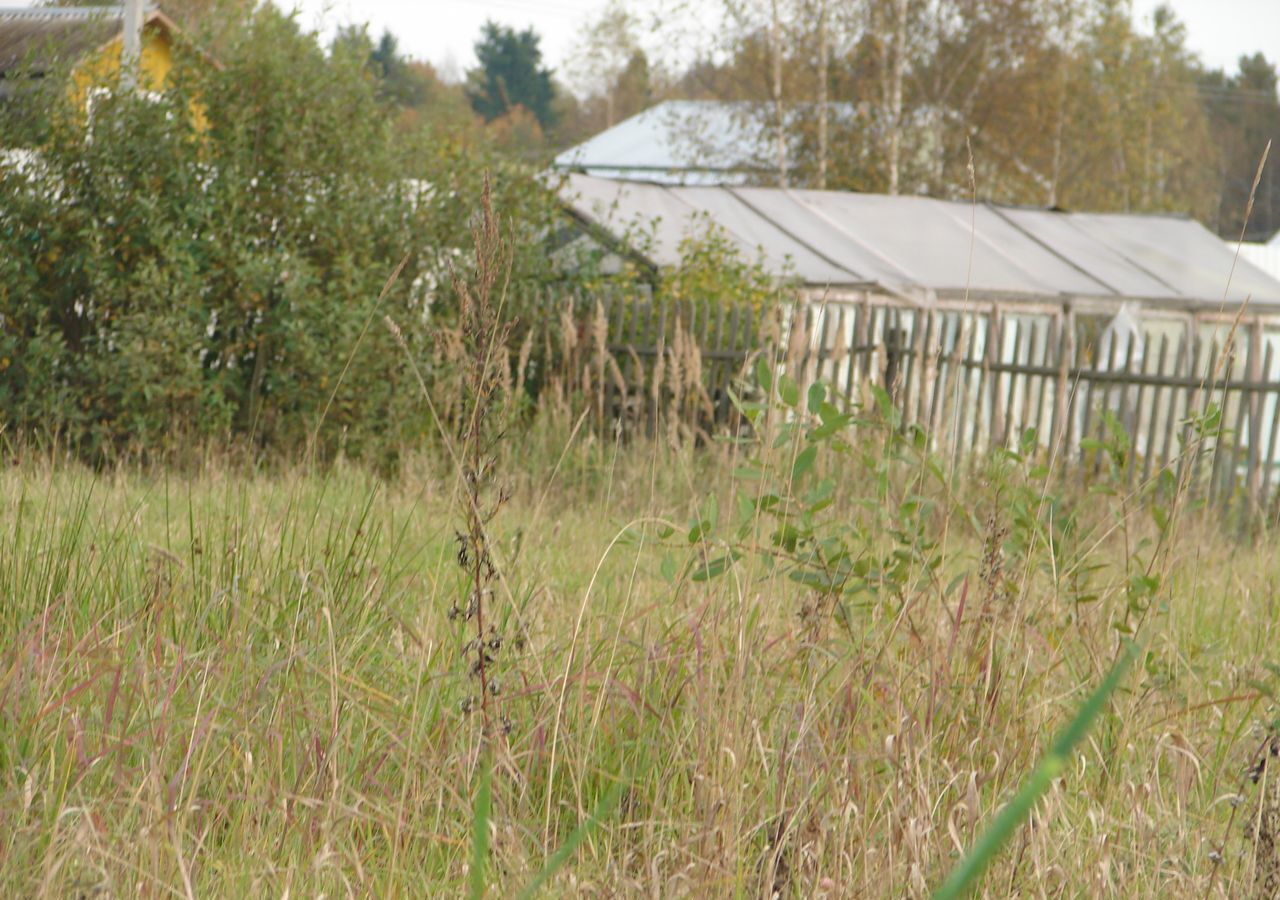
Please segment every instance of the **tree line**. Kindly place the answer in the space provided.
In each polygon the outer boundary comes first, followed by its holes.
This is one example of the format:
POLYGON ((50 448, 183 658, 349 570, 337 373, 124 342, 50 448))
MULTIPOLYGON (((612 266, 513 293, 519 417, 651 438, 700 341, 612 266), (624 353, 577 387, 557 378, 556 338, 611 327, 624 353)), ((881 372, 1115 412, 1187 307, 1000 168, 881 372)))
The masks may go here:
MULTIPOLYGON (((1258 165, 1268 141, 1280 137, 1276 63, 1259 53, 1242 57, 1234 73, 1208 68, 1188 49, 1186 29, 1168 6, 1156 9, 1147 32, 1136 27, 1126 0, 711 0, 719 12, 713 40, 683 46, 663 29, 672 0, 646 18, 653 5, 614 0, 588 25, 561 72, 551 73, 542 59, 536 33, 487 24, 476 45, 477 64, 461 83, 446 86, 455 105, 488 123, 500 141, 515 133, 508 146, 540 160, 666 98, 744 101, 736 107, 776 163, 760 180, 799 186, 981 199, 1081 210, 1193 214, 1224 236, 1239 236, 1258 165), (649 59, 655 42, 678 47, 673 63, 649 59)), ((1257 241, 1280 230, 1280 181, 1272 164, 1263 170, 1246 236, 1257 241)), ((369 58, 385 56, 386 36, 369 58)))
MULTIPOLYGON (((1149 34, 1135 28, 1129 3, 1116 0, 866 0, 851 4, 817 0, 725 0, 727 15, 715 58, 707 57, 678 75, 674 84, 687 95, 755 101, 756 123, 765 134, 786 128, 788 158, 775 178, 807 186, 987 199, 1080 210, 1191 213, 1224 234, 1238 235, 1255 172, 1268 139, 1280 136, 1275 66, 1260 54, 1241 58, 1236 74, 1206 69, 1188 48, 1186 30, 1167 6, 1155 10, 1149 34)), ((1280 191, 1269 176, 1260 187, 1249 235, 1262 238, 1280 228, 1280 191)))

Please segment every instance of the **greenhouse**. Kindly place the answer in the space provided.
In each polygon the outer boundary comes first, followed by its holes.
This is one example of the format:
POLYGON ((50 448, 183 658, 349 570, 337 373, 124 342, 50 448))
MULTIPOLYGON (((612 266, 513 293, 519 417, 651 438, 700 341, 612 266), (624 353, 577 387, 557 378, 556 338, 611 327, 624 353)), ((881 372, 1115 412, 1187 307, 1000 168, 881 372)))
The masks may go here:
POLYGON ((1081 213, 924 198, 732 185, 674 186, 569 174, 561 188, 566 207, 590 235, 622 252, 641 256, 658 270, 678 264, 683 241, 714 230, 749 259, 794 284, 805 315, 792 320, 790 345, 803 344, 811 376, 854 390, 860 381, 891 382, 907 417, 960 444, 1003 443, 1033 427, 1042 443, 1058 441, 1073 451, 1102 424, 1104 407, 1124 423, 1139 454, 1149 459, 1175 455, 1186 438, 1180 423, 1214 397, 1242 455, 1280 461, 1274 426, 1280 374, 1280 281, 1253 265, 1195 220, 1176 216, 1081 213), (989 347, 993 326, 1001 337, 989 347))

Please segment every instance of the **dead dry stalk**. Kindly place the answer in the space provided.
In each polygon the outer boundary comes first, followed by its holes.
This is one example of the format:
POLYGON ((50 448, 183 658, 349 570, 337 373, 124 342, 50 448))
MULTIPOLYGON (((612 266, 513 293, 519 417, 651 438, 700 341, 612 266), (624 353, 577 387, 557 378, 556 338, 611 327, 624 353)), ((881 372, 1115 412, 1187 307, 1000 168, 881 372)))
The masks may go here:
POLYGON ((502 318, 510 260, 509 246, 503 241, 492 205, 489 183, 486 178, 480 218, 473 229, 476 268, 466 276, 455 270, 451 280, 460 303, 457 335, 462 352, 461 391, 458 422, 461 530, 456 531, 457 561, 466 576, 466 603, 452 606, 449 617, 472 622, 474 636, 463 648, 470 660, 469 673, 477 682, 478 693, 463 700, 464 711, 480 710, 484 736, 490 739, 497 723, 505 734, 511 727, 505 715, 497 721, 494 706, 501 689, 492 669, 504 641, 493 620, 491 601, 499 578, 488 527, 510 496, 510 487, 497 481, 495 450, 505 434, 501 419, 506 408, 510 375, 507 348, 512 324, 502 318))

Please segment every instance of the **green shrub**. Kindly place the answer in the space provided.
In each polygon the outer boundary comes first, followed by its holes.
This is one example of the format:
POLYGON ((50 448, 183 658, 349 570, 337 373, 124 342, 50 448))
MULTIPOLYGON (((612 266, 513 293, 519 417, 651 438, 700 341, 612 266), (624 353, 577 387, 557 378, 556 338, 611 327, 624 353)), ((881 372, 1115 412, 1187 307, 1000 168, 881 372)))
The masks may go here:
POLYGON ((483 147, 399 128, 359 57, 325 51, 293 21, 266 6, 220 43, 217 65, 199 52, 183 52, 161 97, 96 96, 89 118, 63 80, 42 92, 46 115, 38 127, 30 123, 31 101, 5 111, 26 117, 21 134, 38 136, 38 163, 0 166, 0 417, 13 435, 59 435, 88 459, 171 452, 195 440, 242 441, 254 448, 387 457, 425 428, 405 376, 405 355, 376 319, 388 314, 398 323, 412 352, 431 357, 433 323, 453 315, 447 270, 466 240, 482 173, 494 167, 497 204, 517 223, 513 277, 534 284, 552 276, 539 240, 555 210, 553 195, 531 173, 496 164, 483 147), (403 259, 403 273, 379 299, 386 281, 403 259))

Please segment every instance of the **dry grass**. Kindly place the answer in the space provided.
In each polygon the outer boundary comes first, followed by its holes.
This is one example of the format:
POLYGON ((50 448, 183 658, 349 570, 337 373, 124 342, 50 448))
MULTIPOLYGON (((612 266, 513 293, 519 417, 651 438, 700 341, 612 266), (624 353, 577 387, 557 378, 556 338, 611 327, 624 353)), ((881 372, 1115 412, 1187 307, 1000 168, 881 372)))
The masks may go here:
MULTIPOLYGON (((549 886, 551 896, 896 896, 926 894, 1014 788, 1114 655, 1130 565, 1125 548, 1144 533, 1136 512, 1121 541, 1111 498, 1064 499, 1081 515, 1075 571, 1057 571, 1044 544, 1014 547, 998 484, 976 482, 925 524, 943 559, 938 570, 910 569, 901 599, 863 597, 848 605, 848 619, 815 635, 798 617, 808 595, 780 574, 746 563, 708 584, 662 577, 664 554, 697 555, 680 536, 707 492, 731 507, 735 448, 686 451, 663 445, 616 446, 580 435, 571 446, 533 431, 502 463, 522 475, 493 540, 505 577, 494 606, 511 653, 503 706, 514 727, 494 761, 493 893, 523 885, 617 779, 628 783, 620 806, 549 886), (681 526, 675 538, 657 539, 662 520, 681 526), (976 532, 956 509, 981 509, 976 532), (1097 598, 1079 605, 1081 578, 1097 598)), ((252 476, 216 466, 188 477, 138 473, 95 475, 69 466, 29 463, 0 477, 0 892, 5 895, 457 895, 466 881, 481 726, 458 707, 473 691, 462 625, 447 616, 466 583, 455 562, 453 480, 424 460, 391 485, 351 469, 252 476)), ((1233 545, 1188 517, 1173 539, 1164 589, 1146 621, 1148 655, 983 886, 986 896, 1239 896, 1253 883, 1255 843, 1247 826, 1261 789, 1245 776, 1275 708, 1262 689, 1278 645, 1274 549, 1233 545)), ((871 472, 858 468, 841 481, 840 516, 866 518, 871 472)), ((900 503, 911 482, 895 475, 886 501, 900 503)))
POLYGON ((565 315, 537 417, 512 434, 496 418, 528 375, 536 337, 509 347, 501 313, 502 245, 486 200, 459 331, 442 335, 441 356, 456 363, 456 386, 425 397, 443 452, 411 460, 392 484, 349 466, 263 473, 213 462, 193 471, 91 473, 62 461, 30 459, 0 475, 0 896, 409 896, 502 895, 544 877, 548 859, 568 859, 544 887, 553 896, 907 897, 936 889, 1136 634, 1142 660, 1053 779, 1028 821, 985 873, 983 896, 1267 896, 1280 865, 1276 856, 1277 566, 1270 538, 1233 544, 1169 474, 1134 493, 1122 477, 1084 488, 1011 453, 957 468, 930 455, 927 439, 860 410, 855 433, 823 396, 757 373, 770 398, 752 441, 717 442, 697 426, 709 409, 697 346, 677 324, 647 380, 659 443, 605 434, 622 378, 601 311, 583 331, 565 315))

